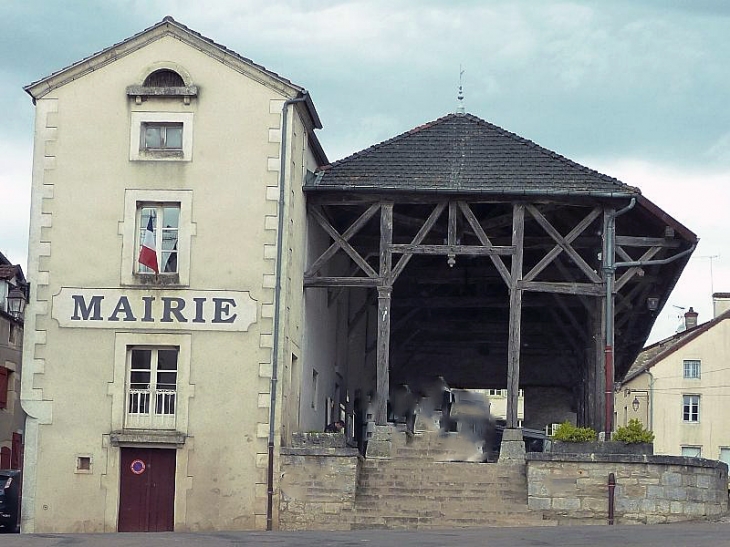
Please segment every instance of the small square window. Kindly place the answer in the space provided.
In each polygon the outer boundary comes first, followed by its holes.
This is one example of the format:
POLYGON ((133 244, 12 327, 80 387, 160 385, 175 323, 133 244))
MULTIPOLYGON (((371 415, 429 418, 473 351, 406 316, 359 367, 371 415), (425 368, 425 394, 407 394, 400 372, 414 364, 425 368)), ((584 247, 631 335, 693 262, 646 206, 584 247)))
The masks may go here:
POLYGON ((689 379, 699 379, 701 375, 701 360, 683 360, 683 374, 684 378, 689 379))
POLYGON ((75 473, 88 474, 92 473, 92 457, 89 455, 78 455, 76 458, 76 464, 75 473))
POLYGON ((143 123, 141 126, 142 133, 140 141, 141 149, 146 150, 173 150, 182 151, 183 145, 183 123, 143 123))
POLYGON ((130 161, 180 161, 187 162, 192 161, 193 119, 193 113, 157 112, 132 112, 130 123, 130 161))

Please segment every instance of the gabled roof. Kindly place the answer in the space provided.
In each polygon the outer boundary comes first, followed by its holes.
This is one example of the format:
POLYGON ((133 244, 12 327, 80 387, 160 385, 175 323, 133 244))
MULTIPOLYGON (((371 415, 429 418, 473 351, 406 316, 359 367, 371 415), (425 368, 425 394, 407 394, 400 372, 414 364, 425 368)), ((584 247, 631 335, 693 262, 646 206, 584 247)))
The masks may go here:
POLYGON ((168 35, 172 36, 199 49, 219 61, 255 78, 263 84, 275 89, 288 98, 303 97, 314 127, 321 128, 321 122, 307 91, 289 80, 248 59, 176 21, 170 16, 166 16, 158 23, 126 39, 28 85, 23 88, 35 100, 42 97, 54 89, 66 84, 102 67, 143 47, 149 43, 168 35))
POLYGON ((717 325, 723 321, 730 318, 730 309, 707 322, 664 339, 643 349, 639 354, 621 383, 625 383, 645 372, 668 357, 669 356, 717 325))
POLYGON ((556 153, 472 115, 459 113, 447 115, 321 168, 317 176, 304 188, 310 190, 372 190, 460 192, 511 195, 581 195, 599 197, 630 197, 638 195, 640 191, 613 178, 578 164, 556 153))
POLYGON ((4 254, 0 252, 0 280, 9 281, 14 279, 22 285, 26 283, 26 280, 20 265, 14 265, 6 258, 4 254))
POLYGON ((17 278, 22 284, 25 280, 21 267, 18 265, 0 265, 0 280, 11 280, 17 278))

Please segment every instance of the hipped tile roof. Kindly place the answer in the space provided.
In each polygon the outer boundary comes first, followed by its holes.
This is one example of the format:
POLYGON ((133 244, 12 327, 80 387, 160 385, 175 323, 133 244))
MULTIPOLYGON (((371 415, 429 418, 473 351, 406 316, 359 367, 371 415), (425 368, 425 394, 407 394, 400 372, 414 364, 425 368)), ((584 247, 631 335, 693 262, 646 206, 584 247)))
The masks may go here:
POLYGON ((518 195, 524 194, 537 195, 588 195, 606 197, 623 197, 641 194, 638 189, 627 185, 618 180, 578 164, 556 153, 472 115, 459 113, 447 115, 321 168, 317 176, 307 184, 307 190, 330 189, 458 192, 518 195))

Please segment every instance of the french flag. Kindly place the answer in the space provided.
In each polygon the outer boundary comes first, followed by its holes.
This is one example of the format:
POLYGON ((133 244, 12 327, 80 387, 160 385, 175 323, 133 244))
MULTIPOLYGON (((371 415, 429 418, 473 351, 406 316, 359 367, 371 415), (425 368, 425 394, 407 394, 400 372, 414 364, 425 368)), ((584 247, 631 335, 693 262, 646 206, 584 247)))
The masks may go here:
POLYGON ((153 270, 157 275, 159 272, 157 257, 155 245, 155 240, 152 217, 150 217, 148 223, 142 243, 138 261, 141 264, 153 270))

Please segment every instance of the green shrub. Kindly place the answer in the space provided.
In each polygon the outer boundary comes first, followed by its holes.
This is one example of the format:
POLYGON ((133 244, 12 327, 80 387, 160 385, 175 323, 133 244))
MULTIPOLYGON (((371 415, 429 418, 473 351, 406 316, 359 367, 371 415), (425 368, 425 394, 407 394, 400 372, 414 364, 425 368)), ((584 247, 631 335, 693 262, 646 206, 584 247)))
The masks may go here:
POLYGON ((612 440, 623 442, 627 444, 642 443, 652 443, 655 437, 653 433, 645 428, 643 424, 637 419, 631 419, 627 426, 619 427, 612 435, 612 440))
POLYGON ((588 442, 596 440, 596 431, 589 427, 578 427, 566 421, 560 424, 555 430, 553 438, 556 440, 566 442, 588 442))

